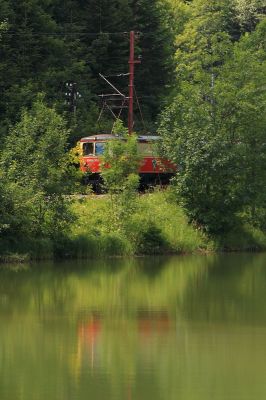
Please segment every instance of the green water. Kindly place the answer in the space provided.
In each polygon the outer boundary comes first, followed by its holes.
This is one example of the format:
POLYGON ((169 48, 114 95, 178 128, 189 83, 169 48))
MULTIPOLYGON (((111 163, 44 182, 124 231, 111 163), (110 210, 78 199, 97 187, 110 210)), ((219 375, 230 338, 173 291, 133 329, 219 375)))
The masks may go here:
POLYGON ((172 400, 258 400, 266 398, 266 255, 242 255, 204 256, 120 260, 17 267, 0 267, 0 400, 6 400, 123 400, 172 400))

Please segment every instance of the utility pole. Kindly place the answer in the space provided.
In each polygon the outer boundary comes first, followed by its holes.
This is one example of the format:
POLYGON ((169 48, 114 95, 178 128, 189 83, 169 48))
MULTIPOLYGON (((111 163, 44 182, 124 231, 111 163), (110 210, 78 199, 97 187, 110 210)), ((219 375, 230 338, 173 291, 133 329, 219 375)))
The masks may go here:
POLYGON ((135 33, 134 31, 130 31, 130 46, 129 67, 129 87, 128 108, 128 132, 129 136, 132 132, 133 130, 133 123, 134 125, 133 117, 134 97, 134 68, 135 64, 138 64, 142 61, 138 60, 135 60, 134 49, 135 51, 135 33))

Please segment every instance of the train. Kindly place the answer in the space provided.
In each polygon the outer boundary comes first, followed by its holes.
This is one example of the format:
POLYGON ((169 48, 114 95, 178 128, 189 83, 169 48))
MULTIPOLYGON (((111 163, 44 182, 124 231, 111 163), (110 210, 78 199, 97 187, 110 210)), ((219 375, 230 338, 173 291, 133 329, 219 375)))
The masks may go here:
MULTIPOLYGON (((158 155, 157 146, 160 136, 144 135, 139 135, 137 138, 137 142, 138 152, 140 156, 139 172, 140 182, 140 187, 160 185, 165 185, 169 184, 171 178, 175 175, 176 167, 174 163, 158 155)), ((101 160, 105 147, 106 143, 112 140, 124 140, 120 137, 113 134, 97 134, 86 137, 80 138, 80 168, 84 175, 84 179, 85 183, 89 184, 96 189, 103 183, 101 175, 101 160)))

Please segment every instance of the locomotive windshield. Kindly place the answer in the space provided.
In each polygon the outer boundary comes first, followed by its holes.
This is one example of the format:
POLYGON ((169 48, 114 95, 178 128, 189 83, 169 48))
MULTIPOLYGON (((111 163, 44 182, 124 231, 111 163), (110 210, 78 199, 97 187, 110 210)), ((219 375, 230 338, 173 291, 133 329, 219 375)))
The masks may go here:
POLYGON ((92 143, 86 142, 88 143, 84 143, 83 146, 83 156, 86 156, 93 155, 94 151, 94 148, 93 143, 92 143))
POLYGON ((95 155, 102 155, 104 151, 105 145, 105 143, 103 142, 96 142, 95 145, 95 155))
POLYGON ((104 152, 105 146, 105 142, 84 142, 82 146, 83 157, 84 156, 99 156, 103 154, 104 152))

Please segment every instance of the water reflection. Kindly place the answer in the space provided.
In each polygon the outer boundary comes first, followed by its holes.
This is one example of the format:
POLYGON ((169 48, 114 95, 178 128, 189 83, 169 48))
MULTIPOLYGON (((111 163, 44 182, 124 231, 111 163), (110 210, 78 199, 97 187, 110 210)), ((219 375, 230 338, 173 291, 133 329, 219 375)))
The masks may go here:
POLYGON ((17 399, 26 400, 45 399, 149 399, 257 399, 264 398, 266 394, 265 372, 266 348, 266 255, 237 255, 131 259, 94 262, 66 263, 58 265, 43 264, 21 269, 1 268, 0 276, 0 398, 4 400, 17 399))

